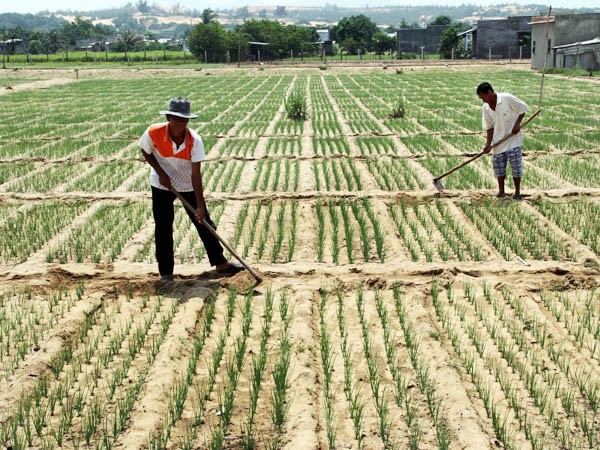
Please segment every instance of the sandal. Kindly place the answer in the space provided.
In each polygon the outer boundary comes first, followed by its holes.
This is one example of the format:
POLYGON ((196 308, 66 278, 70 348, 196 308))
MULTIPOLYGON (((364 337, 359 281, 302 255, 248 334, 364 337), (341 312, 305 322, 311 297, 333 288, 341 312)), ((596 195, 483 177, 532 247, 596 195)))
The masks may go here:
POLYGON ((217 269, 217 273, 222 274, 236 274, 245 269, 242 265, 232 262, 226 267, 221 269, 217 269))

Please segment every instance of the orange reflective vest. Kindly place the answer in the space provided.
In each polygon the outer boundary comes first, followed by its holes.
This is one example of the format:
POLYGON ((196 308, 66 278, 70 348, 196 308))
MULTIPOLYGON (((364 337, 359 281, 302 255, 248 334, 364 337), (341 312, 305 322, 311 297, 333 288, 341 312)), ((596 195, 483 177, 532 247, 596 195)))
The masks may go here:
POLYGON ((148 132, 151 139, 160 155, 165 158, 172 157, 191 161, 191 153, 194 143, 194 139, 186 128, 186 132, 184 144, 184 149, 178 152, 173 151, 175 146, 168 133, 168 124, 158 125, 149 128, 148 132))

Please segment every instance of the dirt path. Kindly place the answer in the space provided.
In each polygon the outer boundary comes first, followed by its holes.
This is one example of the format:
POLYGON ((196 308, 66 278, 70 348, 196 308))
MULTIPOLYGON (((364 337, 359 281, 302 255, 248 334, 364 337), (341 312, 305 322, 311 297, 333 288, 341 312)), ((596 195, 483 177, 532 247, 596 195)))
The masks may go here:
POLYGON ((0 96, 22 91, 28 90, 47 89, 51 87, 56 86, 68 84, 77 81, 74 77, 73 79, 67 78, 52 78, 52 79, 37 81, 18 83, 13 86, 8 86, 4 88, 0 89, 0 96))

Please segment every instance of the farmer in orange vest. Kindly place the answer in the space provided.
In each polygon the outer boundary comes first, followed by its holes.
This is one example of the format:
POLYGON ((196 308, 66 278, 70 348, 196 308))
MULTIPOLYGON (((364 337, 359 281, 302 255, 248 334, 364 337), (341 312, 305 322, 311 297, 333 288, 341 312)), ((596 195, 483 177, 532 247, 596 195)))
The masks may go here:
POLYGON ((188 121, 199 116, 190 112, 191 102, 183 98, 172 98, 169 104, 169 111, 159 111, 166 116, 167 122, 150 125, 139 140, 143 156, 151 167, 150 181, 152 192, 152 206, 155 223, 155 237, 156 255, 161 281, 166 282, 173 281, 174 258, 173 239, 174 201, 176 197, 171 188, 179 192, 195 209, 195 214, 185 210, 194 224, 205 247, 211 265, 216 267, 217 273, 234 274, 242 270, 242 266, 227 260, 224 256, 221 244, 201 223, 204 219, 216 230, 215 224, 211 220, 205 203, 201 173, 201 163, 206 157, 202 140, 196 132, 188 128, 188 121))

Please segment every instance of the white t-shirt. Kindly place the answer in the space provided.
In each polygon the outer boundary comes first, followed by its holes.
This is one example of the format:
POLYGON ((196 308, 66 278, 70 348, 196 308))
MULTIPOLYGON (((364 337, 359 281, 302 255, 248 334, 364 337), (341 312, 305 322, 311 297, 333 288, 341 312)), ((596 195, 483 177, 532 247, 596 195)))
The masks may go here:
MULTIPOLYGON (((193 189, 191 177, 192 173, 192 162, 200 162, 206 159, 205 152, 202 140, 196 132, 188 128, 186 131, 186 137, 183 143, 178 147, 170 138, 168 134, 168 123, 158 123, 150 126, 144 133, 139 141, 139 145, 145 153, 154 155, 156 159, 162 168, 169 177, 174 189, 180 192, 191 192, 193 189)), ((158 173, 151 167, 150 180, 152 186, 164 190, 169 189, 160 184, 158 173)))
MULTIPOLYGON (((510 133, 518 117, 528 110, 528 105, 513 95, 506 93, 497 93, 497 100, 496 109, 492 110, 490 106, 486 103, 483 104, 482 115, 482 125, 484 130, 494 129, 492 144, 500 140, 510 133)), ((507 151, 513 148, 521 147, 523 142, 521 132, 518 133, 498 146, 493 148, 493 154, 499 154, 507 151)))

